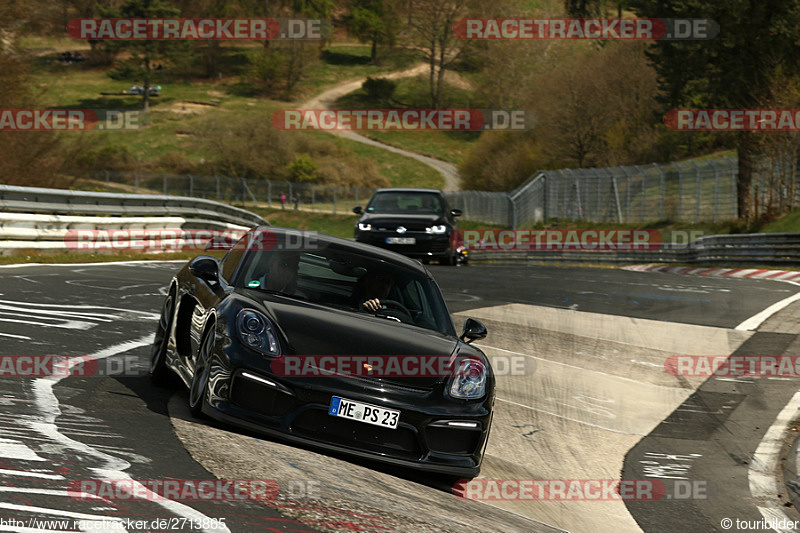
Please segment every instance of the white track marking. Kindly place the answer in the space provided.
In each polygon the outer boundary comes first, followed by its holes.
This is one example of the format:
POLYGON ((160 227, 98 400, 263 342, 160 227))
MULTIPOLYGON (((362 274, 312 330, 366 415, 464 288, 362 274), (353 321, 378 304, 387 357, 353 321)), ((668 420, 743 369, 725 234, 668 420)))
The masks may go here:
POLYGON ((13 334, 3 333, 0 332, 0 336, 19 339, 24 340, 32 340, 31 337, 26 336, 22 335, 17 335, 13 334))
MULTIPOLYGON (((775 475, 780 459, 780 453, 788 425, 798 416, 798 409, 800 409, 800 392, 797 392, 781 411, 763 437, 750 462, 748 473, 750 491, 762 516, 769 521, 791 521, 778 503, 774 501, 775 495, 784 491, 778 489, 778 483, 775 475)), ((795 529, 772 528, 780 533, 790 533, 795 529)))
MULTIPOLYGON (((101 479, 130 480, 138 494, 146 494, 149 499, 176 515, 197 521, 209 520, 208 516, 180 502, 163 499, 130 477, 126 471, 132 465, 123 459, 105 453, 89 445, 72 439, 62 433, 55 421, 61 413, 60 404, 52 389, 64 377, 46 377, 33 380, 33 391, 36 404, 41 415, 41 421, 34 421, 29 424, 32 429, 49 438, 54 442, 80 453, 90 456, 104 463, 103 467, 90 468, 101 479)), ((143 337, 111 346, 91 355, 94 359, 102 359, 152 344, 153 335, 148 335, 143 337)), ((226 526, 224 529, 205 530, 219 533, 230 532, 226 526)), ((50 510, 54 514, 59 514, 58 510, 50 510)), ((71 516, 66 512, 60 512, 65 516, 71 516)), ((69 365, 78 364, 71 360, 69 365)))
POLYGON ((0 509, 7 509, 16 511, 37 513, 64 516, 64 517, 83 520, 117 522, 123 521, 119 517, 111 516, 95 515, 83 513, 79 513, 58 509, 52 509, 43 507, 22 505, 3 502, 0 502, 0 509))
POLYGON ((524 408, 543 413, 563 419, 596 428, 619 434, 641 437, 645 437, 647 435, 642 434, 627 432, 592 423, 587 422, 548 411, 501 398, 497 397, 496 400, 518 406, 524 408))
POLYGON ((7 475, 21 477, 27 477, 40 479, 57 480, 64 480, 64 477, 60 475, 18 470, 8 469, 0 469, 0 475, 7 475))
MULTIPOLYGON (((797 293, 774 304, 739 324, 735 329, 743 331, 751 331, 755 330, 759 327, 770 317, 794 302, 800 300, 800 293, 797 293)), ((788 282, 797 285, 795 282, 788 282)))
POLYGON ((86 266, 90 267, 94 266, 117 265, 157 264, 160 263, 186 263, 187 259, 176 259, 174 260, 148 260, 126 261, 113 261, 105 262, 83 263, 22 263, 6 265, 0 265, 0 269, 7 268, 11 269, 16 268, 20 268, 36 266, 57 267, 73 267, 86 266))
POLYGON ((9 459, 13 459, 29 461, 45 461, 47 460, 39 456, 31 449, 21 441, 4 438, 0 438, 0 457, 9 459))

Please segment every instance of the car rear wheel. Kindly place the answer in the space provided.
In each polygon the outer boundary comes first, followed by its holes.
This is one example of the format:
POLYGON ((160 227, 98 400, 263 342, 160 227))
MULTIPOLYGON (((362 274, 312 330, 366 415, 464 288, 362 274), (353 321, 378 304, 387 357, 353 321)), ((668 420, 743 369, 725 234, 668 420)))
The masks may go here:
POLYGON ((441 265, 453 266, 456 265, 457 261, 457 257, 456 257, 455 253, 450 253, 444 257, 439 261, 441 265))
POLYGON ((204 335, 202 344, 197 356, 195 367, 189 392, 189 409, 192 415, 198 418, 203 416, 202 409, 206 398, 208 385, 208 379, 210 371, 210 360, 213 349, 214 341, 214 332, 213 327, 208 327, 204 335))
POLYGON ((174 292, 170 291, 164 302, 162 311, 157 328, 152 348, 149 372, 152 380, 156 385, 163 386, 170 385, 175 383, 174 375, 166 364, 166 353, 173 319, 175 298, 174 292))

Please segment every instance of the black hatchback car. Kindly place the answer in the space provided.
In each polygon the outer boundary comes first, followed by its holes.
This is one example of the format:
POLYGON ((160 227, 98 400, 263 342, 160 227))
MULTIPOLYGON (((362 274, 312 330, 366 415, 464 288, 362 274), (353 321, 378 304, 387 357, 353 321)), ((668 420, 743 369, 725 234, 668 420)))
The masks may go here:
POLYGON ((436 260, 443 264, 453 265, 459 262, 465 263, 467 258, 466 251, 462 248, 453 246, 452 237, 457 225, 456 218, 462 214, 460 210, 450 208, 442 192, 435 189, 409 188, 388 188, 377 190, 364 210, 359 205, 353 209, 354 213, 361 215, 354 228, 354 236, 356 241, 369 244, 394 251, 423 261, 436 260))

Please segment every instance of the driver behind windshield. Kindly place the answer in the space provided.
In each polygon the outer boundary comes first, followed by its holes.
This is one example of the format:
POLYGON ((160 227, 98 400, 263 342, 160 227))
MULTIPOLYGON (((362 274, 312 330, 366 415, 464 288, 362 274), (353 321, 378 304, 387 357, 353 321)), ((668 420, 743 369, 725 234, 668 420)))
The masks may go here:
POLYGON ((356 292, 357 308, 364 311, 375 312, 383 308, 380 299, 387 299, 394 285, 394 281, 390 276, 384 275, 367 274, 359 280, 356 292))

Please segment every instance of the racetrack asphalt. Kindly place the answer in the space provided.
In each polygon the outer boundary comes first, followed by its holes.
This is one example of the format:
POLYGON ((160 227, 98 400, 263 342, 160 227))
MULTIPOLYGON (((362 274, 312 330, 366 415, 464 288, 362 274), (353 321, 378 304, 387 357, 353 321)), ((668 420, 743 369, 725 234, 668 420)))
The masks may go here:
MULTIPOLYGON (((722 486, 716 475, 725 461, 742 463, 757 447, 761 437, 750 425, 765 429, 783 407, 796 381, 749 384, 702 381, 679 383, 663 373, 663 359, 672 353, 698 346, 721 353, 784 353, 796 337, 789 329, 751 333, 734 328, 771 305, 798 292, 797 286, 770 281, 704 278, 606 269, 472 265, 463 268, 431 267, 459 327, 464 317, 475 315, 489 325, 489 337, 479 343, 490 358, 518 352, 537 361, 535 374, 498 381, 497 414, 481 478, 577 479, 646 476, 645 470, 633 468, 645 453, 700 454, 693 473, 722 486), (700 394, 704 402, 737 400, 725 420, 680 419, 684 434, 664 433, 663 425, 700 394)), ((86 515, 154 517, 179 516, 187 510, 154 502, 110 502, 101 507, 44 490, 111 469, 136 479, 268 476, 282 484, 311 479, 318 481, 322 497, 264 502, 181 502, 209 517, 226 517, 231 531, 375 530, 400 531, 412 524, 423 530, 547 530, 697 530, 714 526, 712 519, 735 510, 727 497, 677 506, 677 502, 464 502, 447 493, 447 481, 394 470, 276 442, 220 425, 192 419, 185 410, 186 392, 154 388, 145 376, 107 378, 66 378, 51 386, 57 404, 48 403, 47 388, 31 379, 8 381, 0 405, 4 430, 0 474, 6 486, 34 490, 21 494, 8 489, 0 498, 0 515, 8 518, 86 515), (60 479, 27 477, 19 472, 32 472, 60 479), (21 445, 43 460, 21 453, 21 445)), ((144 369, 165 286, 178 263, 115 264, 0 268, 0 335, 3 355, 77 355, 109 353, 109 357, 133 356, 144 369)), ((747 486, 738 480, 733 497, 746 498, 747 486)), ((751 518, 755 506, 741 514, 751 518)))

